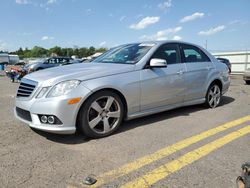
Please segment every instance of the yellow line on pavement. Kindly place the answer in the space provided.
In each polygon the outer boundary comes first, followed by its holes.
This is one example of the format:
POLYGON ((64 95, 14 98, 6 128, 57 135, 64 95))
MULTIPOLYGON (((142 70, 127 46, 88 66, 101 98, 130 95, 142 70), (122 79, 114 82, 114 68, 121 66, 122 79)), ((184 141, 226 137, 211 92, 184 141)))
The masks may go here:
POLYGON ((152 154, 145 156, 134 161, 130 163, 126 164, 122 166, 117 169, 112 170, 103 174, 97 178, 98 182, 90 187, 98 187, 106 183, 114 180, 117 178, 121 177, 138 169, 144 166, 154 162, 170 155, 174 153, 179 150, 183 149, 191 145, 209 137, 226 130, 233 127, 237 126, 245 122, 250 121, 250 115, 238 119, 230 122, 229 122, 215 128, 206 131, 194 136, 190 137, 165 148, 159 150, 152 154))
POLYGON ((145 175, 136 179, 136 180, 130 182, 122 186, 122 188, 140 188, 149 187, 173 173, 190 164, 194 162, 225 145, 245 135, 250 133, 250 127, 248 124, 248 126, 241 129, 237 131, 231 133, 221 138, 207 144, 199 148, 187 153, 184 155, 174 160, 151 171, 145 175))

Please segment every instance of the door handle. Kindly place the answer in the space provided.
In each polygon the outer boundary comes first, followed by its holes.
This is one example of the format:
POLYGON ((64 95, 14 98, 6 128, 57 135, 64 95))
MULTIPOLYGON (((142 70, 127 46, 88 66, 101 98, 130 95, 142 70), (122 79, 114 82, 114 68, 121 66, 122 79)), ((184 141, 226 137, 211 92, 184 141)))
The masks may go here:
POLYGON ((181 70, 177 72, 177 74, 182 75, 183 74, 183 70, 181 70))

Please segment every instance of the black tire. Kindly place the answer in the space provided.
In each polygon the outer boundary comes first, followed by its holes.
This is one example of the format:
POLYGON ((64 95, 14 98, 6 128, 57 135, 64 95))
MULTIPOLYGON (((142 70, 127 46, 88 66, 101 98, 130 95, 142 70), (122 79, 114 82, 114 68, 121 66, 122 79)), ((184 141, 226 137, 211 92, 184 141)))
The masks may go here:
POLYGON ((247 85, 250 85, 250 81, 245 81, 247 85))
POLYGON ((76 125, 78 130, 88 137, 93 138, 100 138, 105 137, 110 135, 117 130, 122 122, 124 114, 124 106, 119 96, 115 92, 109 91, 100 91, 90 96, 82 106, 79 111, 77 121, 77 125, 76 125), (101 107, 103 111, 101 113, 95 110, 92 106, 96 101, 100 108, 101 107), (99 123, 92 128, 90 126, 90 122, 97 118, 102 118, 102 120, 97 120, 99 123), (109 108, 109 111, 104 110, 108 102, 109 98, 115 99, 114 100, 109 108), (119 118, 113 117, 108 117, 109 112, 117 112, 120 114, 119 118), (110 127, 111 131, 105 132, 105 130, 104 121, 107 122, 110 127), (111 111, 113 107, 113 109, 117 108, 120 110, 118 111, 111 111), (97 116, 94 118, 90 121, 91 117, 92 116, 97 116), (105 104, 105 99, 107 96, 107 101, 105 104), (102 129, 103 127, 103 131, 102 133, 102 129))
POLYGON ((205 105, 207 106, 205 107, 212 108, 217 108, 215 107, 219 106, 221 99, 221 89, 218 84, 214 83, 210 85, 207 91, 205 105), (210 93, 211 92, 213 93, 210 93), (213 98, 214 97, 216 98, 213 98))

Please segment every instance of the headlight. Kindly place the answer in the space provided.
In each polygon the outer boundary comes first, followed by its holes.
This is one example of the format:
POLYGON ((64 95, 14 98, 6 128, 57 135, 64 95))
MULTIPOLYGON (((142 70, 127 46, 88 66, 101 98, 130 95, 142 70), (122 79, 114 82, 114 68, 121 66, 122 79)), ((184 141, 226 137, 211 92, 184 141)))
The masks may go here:
POLYGON ((48 91, 50 87, 43 87, 40 91, 36 97, 36 98, 40 98, 44 96, 44 94, 48 91))
POLYGON ((66 95, 67 94, 74 89, 80 84, 80 81, 78 80, 67 80, 69 81, 65 81, 58 84, 53 87, 48 94, 47 97, 57 97, 62 95, 66 95))

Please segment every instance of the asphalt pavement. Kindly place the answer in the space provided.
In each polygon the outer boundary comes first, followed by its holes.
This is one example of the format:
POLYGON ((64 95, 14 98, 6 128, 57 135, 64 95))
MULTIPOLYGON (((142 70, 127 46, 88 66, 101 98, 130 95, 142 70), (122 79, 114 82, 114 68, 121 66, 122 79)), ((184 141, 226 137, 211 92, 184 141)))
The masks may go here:
POLYGON ((32 130, 25 124, 15 119, 13 112, 16 91, 19 83, 12 83, 4 76, 0 76, 0 177, 1 187, 65 187, 69 188, 76 187, 89 187, 84 184, 84 179, 90 175, 98 180, 92 187, 147 187, 192 188, 196 187, 209 188, 236 188, 235 180, 241 173, 241 164, 250 160, 250 85, 245 85, 241 76, 232 76, 230 90, 223 96, 221 105, 215 109, 208 109, 200 105, 181 108, 134 120, 123 123, 118 132, 108 137, 100 139, 88 139, 83 135, 78 134, 72 135, 56 135, 32 130))

